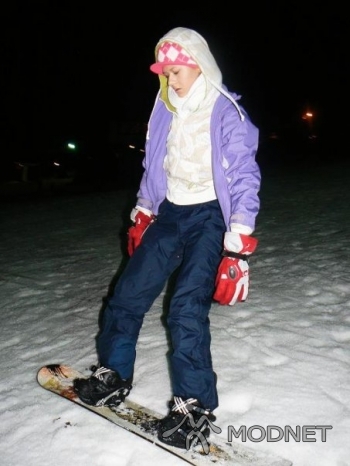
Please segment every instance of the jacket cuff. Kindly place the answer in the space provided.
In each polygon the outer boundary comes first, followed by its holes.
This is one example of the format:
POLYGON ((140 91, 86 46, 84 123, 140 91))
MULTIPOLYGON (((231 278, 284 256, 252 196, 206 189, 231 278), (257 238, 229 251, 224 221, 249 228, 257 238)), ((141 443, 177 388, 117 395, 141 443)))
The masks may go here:
POLYGON ((135 222, 135 218, 138 212, 141 212, 150 217, 152 216, 152 212, 149 210, 139 206, 135 206, 137 207, 133 208, 130 214, 130 218, 132 222, 135 222))

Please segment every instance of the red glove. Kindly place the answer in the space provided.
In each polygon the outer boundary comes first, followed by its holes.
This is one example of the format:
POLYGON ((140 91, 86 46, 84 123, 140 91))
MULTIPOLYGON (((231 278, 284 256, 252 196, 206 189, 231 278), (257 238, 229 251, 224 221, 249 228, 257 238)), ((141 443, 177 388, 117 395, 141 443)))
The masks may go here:
POLYGON ((219 266, 215 284, 216 289, 213 298, 222 305, 233 305, 237 302, 245 301, 247 297, 249 289, 249 273, 248 256, 254 252, 258 243, 257 239, 246 235, 235 233, 228 233, 230 236, 230 245, 234 244, 234 248, 239 252, 228 251, 225 246, 223 254, 223 258, 219 266))
POLYGON ((149 216, 140 211, 138 211, 135 217, 135 221, 134 225, 129 228, 128 233, 128 252, 130 257, 136 248, 140 245, 142 237, 149 225, 154 221, 154 215, 149 216))

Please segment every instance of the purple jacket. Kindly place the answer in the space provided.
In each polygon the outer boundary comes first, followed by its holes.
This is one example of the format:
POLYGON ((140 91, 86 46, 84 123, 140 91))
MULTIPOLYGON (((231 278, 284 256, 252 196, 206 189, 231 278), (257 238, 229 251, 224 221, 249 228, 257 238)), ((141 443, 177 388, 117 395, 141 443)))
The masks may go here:
MULTIPOLYGON (((261 180, 259 167, 255 159, 258 146, 259 131, 253 124, 243 108, 239 107, 244 117, 243 121, 236 107, 224 94, 220 94, 215 104, 211 118, 211 133, 213 178, 217 197, 220 204, 227 229, 229 232, 231 223, 241 224, 255 230, 255 221, 260 205, 258 194, 261 180)), ((149 121, 145 152, 143 163, 144 171, 137 196, 137 206, 144 207, 157 215, 160 203, 164 200, 166 193, 166 175, 162 165, 166 154, 166 142, 172 118, 172 114, 167 108, 163 101, 159 98, 155 105, 149 121)), ((235 93, 229 93, 235 101, 240 99, 235 93)))

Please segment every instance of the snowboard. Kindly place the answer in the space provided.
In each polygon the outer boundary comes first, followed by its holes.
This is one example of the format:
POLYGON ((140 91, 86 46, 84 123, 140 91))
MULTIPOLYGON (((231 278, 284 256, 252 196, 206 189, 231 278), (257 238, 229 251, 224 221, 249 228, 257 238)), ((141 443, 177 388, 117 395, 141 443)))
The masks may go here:
POLYGON ((40 368, 37 374, 37 380, 40 386, 104 418, 118 426, 150 442, 155 446, 163 449, 176 456, 189 464, 197 466, 213 465, 234 466, 292 466, 291 461, 262 452, 258 452, 237 442, 226 442, 212 431, 209 438, 203 442, 198 441, 196 445, 188 450, 169 446, 158 439, 154 424, 165 416, 132 401, 128 398, 116 408, 90 406, 80 400, 73 389, 73 379, 87 377, 82 373, 67 365, 51 364, 40 368))

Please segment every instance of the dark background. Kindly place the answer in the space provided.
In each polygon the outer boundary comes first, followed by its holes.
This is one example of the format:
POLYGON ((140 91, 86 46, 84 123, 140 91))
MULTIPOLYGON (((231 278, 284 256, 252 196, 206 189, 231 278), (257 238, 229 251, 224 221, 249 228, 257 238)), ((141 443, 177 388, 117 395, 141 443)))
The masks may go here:
POLYGON ((110 151, 111 130, 115 133, 126 126, 146 125, 158 88, 159 79, 148 70, 154 59, 154 49, 157 42, 169 29, 180 26, 193 28, 205 37, 223 73, 223 83, 242 96, 241 102, 260 131, 261 143, 261 159, 275 161, 296 152, 315 161, 348 157, 349 119, 347 113, 349 54, 348 47, 349 25, 348 16, 339 2, 261 2, 196 4, 194 9, 184 10, 181 5, 168 3, 118 4, 114 2, 50 1, 20 1, 5 17, 4 31, 3 66, 5 77, 4 135, 1 141, 1 158, 27 160, 44 159, 62 151, 65 143, 71 139, 79 142, 79 150, 101 159, 110 151), (313 112, 312 125, 301 117, 308 109, 313 112), (314 148, 303 151, 314 132, 317 137, 311 141, 314 148))

